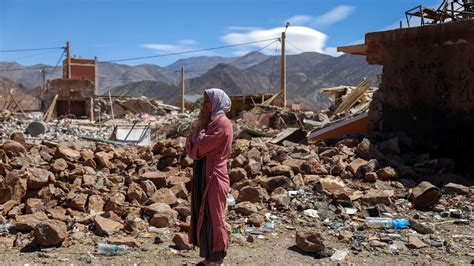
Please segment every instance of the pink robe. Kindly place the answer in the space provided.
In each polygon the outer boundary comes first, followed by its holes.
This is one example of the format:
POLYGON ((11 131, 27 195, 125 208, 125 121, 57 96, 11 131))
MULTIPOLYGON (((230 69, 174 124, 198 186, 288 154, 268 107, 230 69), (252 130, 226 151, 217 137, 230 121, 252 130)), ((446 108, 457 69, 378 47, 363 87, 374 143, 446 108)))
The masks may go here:
MULTIPOLYGON (((212 252, 224 251, 228 249, 229 236, 225 224, 225 211, 230 182, 227 168, 228 157, 231 151, 233 136, 232 122, 224 115, 219 115, 209 123, 207 132, 202 131, 195 137, 194 144, 192 135, 188 136, 186 143, 186 150, 189 157, 195 160, 207 157, 206 162, 206 186, 202 198, 197 225, 197 238, 199 242, 201 238, 200 234, 203 220, 206 201, 212 221, 213 235, 213 243, 212 252)), ((195 231, 189 230, 189 239, 190 243, 195 245, 200 243, 193 243, 195 231)), ((194 228, 192 223, 190 228, 194 228)), ((191 223, 197 222, 192 220, 191 223)))

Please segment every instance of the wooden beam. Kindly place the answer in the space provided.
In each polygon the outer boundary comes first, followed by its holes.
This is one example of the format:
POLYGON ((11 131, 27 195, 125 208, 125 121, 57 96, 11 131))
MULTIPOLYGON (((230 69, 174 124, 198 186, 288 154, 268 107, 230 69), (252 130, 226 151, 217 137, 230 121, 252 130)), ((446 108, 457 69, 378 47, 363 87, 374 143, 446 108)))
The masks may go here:
POLYGON ((337 48, 337 52, 341 52, 356 55, 366 55, 366 48, 365 44, 355 44, 357 45, 342 46, 338 46, 337 48))
POLYGON ((339 113, 343 112, 347 112, 364 94, 370 87, 371 83, 368 79, 364 79, 357 87, 357 88, 353 90, 347 95, 343 98, 342 102, 338 105, 333 114, 333 116, 339 113))
POLYGON ((184 70, 184 66, 182 66, 181 69, 181 81, 180 85, 181 89, 181 100, 180 104, 181 112, 183 112, 184 114, 185 108, 185 103, 184 99, 185 93, 185 86, 184 81, 185 83, 184 70))
POLYGON ((66 59, 67 63, 66 74, 66 79, 71 79, 71 64, 70 49, 70 45, 69 41, 67 41, 66 46, 66 59))
POLYGON ((11 97, 15 103, 16 105, 25 117, 26 117, 26 115, 22 108, 21 107, 21 106, 17 100, 15 98, 12 93, 13 90, 12 89, 9 93, 11 97))
MULTIPOLYGON (((3 108, 4 110, 8 110, 9 105, 10 105, 11 98, 10 94, 11 96, 11 92, 10 92, 5 100, 3 108)), ((14 89, 10 90, 13 91, 13 90, 14 89)))
POLYGON ((285 32, 282 32, 281 41, 281 69, 280 90, 280 94, 282 98, 282 107, 286 109, 287 101, 287 93, 286 88, 287 90, 286 83, 286 53, 285 49, 286 41, 286 29, 285 32))
POLYGON ((95 121, 94 112, 94 101, 93 97, 90 97, 90 121, 93 122, 95 121))
POLYGON ((44 116, 43 119, 45 122, 49 122, 50 121, 55 108, 58 96, 57 94, 56 94, 52 102, 44 116))

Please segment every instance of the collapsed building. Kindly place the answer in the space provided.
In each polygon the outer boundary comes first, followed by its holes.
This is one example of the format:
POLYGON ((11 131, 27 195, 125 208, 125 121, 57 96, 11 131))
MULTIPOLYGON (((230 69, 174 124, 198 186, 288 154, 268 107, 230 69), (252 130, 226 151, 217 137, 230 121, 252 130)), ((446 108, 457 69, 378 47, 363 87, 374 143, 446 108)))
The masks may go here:
POLYGON ((366 55, 368 64, 378 64, 383 65, 382 83, 369 111, 369 132, 377 131, 388 132, 404 131, 414 140, 416 144, 442 155, 450 155, 456 157, 463 168, 473 169, 472 151, 474 140, 471 135, 474 129, 474 118, 472 114, 474 110, 474 20, 463 20, 447 23, 436 24, 412 28, 403 28, 381 32, 368 33, 365 38, 365 45, 346 47, 340 47, 339 50, 355 54, 366 55))

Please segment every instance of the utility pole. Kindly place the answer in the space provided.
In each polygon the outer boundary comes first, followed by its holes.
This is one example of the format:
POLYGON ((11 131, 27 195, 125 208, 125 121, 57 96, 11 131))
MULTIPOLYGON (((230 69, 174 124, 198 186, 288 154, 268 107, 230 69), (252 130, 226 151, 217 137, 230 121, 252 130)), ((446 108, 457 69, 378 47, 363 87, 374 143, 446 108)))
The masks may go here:
POLYGON ((42 73, 42 85, 40 95, 40 100, 41 105, 40 107, 42 111, 44 107, 44 95, 46 88, 45 81, 46 83, 46 72, 44 67, 41 71, 42 73))
POLYGON ((185 108, 184 96, 185 92, 185 88, 184 81, 185 81, 184 76, 184 66, 182 66, 181 69, 181 84, 180 82, 181 88, 181 112, 185 113, 184 112, 185 108))
POLYGON ((94 60, 95 78, 94 84, 95 82, 95 92, 96 94, 99 90, 99 84, 98 67, 98 61, 96 56, 94 56, 94 60))
POLYGON ((287 104, 286 83, 286 54, 285 50, 286 32, 287 29, 289 25, 288 21, 285 26, 285 30, 283 33, 282 31, 281 40, 281 74, 280 93, 282 98, 282 102, 283 108, 286 108, 287 104))
POLYGON ((70 45, 69 41, 67 41, 66 46, 66 50, 67 66, 66 79, 71 79, 71 66, 70 49, 70 45))

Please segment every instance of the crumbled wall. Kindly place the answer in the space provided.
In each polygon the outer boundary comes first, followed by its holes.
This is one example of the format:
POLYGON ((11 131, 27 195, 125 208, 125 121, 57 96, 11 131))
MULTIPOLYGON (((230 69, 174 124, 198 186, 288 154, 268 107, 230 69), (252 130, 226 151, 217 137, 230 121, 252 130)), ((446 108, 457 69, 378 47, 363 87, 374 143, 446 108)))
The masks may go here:
POLYGON ((44 105, 46 109, 50 106, 56 94, 58 95, 58 101, 85 101, 85 113, 90 118, 91 100, 95 98, 95 86, 93 82, 88 80, 57 79, 53 79, 48 81, 47 85, 47 89, 43 99, 45 103, 44 105))

